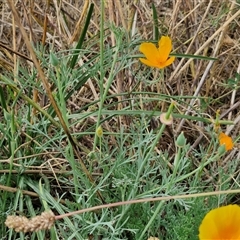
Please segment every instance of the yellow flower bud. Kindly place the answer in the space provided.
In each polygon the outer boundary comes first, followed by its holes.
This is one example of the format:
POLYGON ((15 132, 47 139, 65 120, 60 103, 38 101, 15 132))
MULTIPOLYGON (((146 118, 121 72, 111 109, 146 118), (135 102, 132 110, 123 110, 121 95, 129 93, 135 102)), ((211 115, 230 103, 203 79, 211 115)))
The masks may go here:
POLYGON ((103 135, 103 130, 101 126, 99 126, 96 130, 96 134, 100 139, 103 135))

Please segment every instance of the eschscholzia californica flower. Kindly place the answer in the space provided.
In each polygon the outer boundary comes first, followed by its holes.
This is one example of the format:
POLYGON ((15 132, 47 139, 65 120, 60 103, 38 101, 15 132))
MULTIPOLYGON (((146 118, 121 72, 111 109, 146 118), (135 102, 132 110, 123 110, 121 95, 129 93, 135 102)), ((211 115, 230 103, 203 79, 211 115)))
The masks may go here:
POLYGON ((240 229, 239 225, 240 221, 240 207, 237 205, 227 205, 229 206, 225 206, 215 209, 211 210, 204 218, 199 228, 199 239, 202 240, 240 240, 240 229))
POLYGON ((140 46, 139 51, 143 53, 144 54, 146 58, 140 58, 139 60, 146 65, 152 67, 160 68, 160 69, 170 65, 175 60, 175 56, 169 57, 169 55, 172 49, 172 43, 171 39, 167 36, 162 36, 158 43, 158 48, 152 43, 142 43, 140 46))
POLYGON ((225 133, 221 132, 219 135, 219 141, 220 145, 225 145, 225 148, 227 151, 232 149, 234 145, 233 142, 232 138, 226 135, 225 133))

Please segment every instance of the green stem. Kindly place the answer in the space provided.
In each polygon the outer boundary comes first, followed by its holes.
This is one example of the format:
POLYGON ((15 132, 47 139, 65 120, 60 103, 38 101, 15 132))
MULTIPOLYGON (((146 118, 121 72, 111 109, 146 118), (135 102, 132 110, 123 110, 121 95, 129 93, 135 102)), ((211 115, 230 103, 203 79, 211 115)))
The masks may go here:
POLYGON ((161 201, 158 205, 158 206, 151 218, 148 222, 148 223, 142 232, 139 238, 138 239, 138 240, 142 240, 144 236, 144 235, 151 225, 152 223, 159 213, 162 207, 165 202, 166 201, 161 201))
MULTIPOLYGON (((120 42, 118 38, 117 41, 115 49, 115 53, 113 57, 112 67, 111 67, 108 79, 104 90, 104 44, 103 46, 104 38, 104 0, 102 0, 101 3, 101 18, 100 37, 100 84, 99 82, 100 90, 100 96, 99 109, 97 117, 96 130, 100 125, 102 113, 104 105, 104 101, 106 100, 108 92, 114 78, 116 68, 116 64, 119 58, 119 54, 120 42)), ((95 134, 93 149, 93 153, 95 151, 98 139, 97 135, 95 134)))
POLYGON ((61 109, 63 118, 67 126, 68 128, 69 126, 67 117, 66 104, 65 98, 64 96, 62 83, 60 75, 60 70, 58 65, 57 67, 55 67, 57 79, 58 89, 60 104, 59 104, 61 109))

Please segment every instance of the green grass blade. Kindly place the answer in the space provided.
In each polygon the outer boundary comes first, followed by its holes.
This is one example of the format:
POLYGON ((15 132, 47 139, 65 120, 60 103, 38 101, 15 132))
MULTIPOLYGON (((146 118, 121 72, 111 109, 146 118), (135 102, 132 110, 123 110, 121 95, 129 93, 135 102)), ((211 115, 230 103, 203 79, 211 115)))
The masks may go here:
POLYGON ((158 20, 157 11, 155 6, 153 2, 152 4, 153 16, 153 31, 154 29, 153 34, 154 32, 153 40, 154 38, 157 42, 159 39, 159 35, 158 24, 158 20))
POLYGON ((81 50, 84 40, 84 39, 86 35, 88 27, 89 26, 91 17, 93 13, 94 6, 93 2, 90 6, 86 19, 86 20, 83 30, 76 47, 74 51, 72 59, 70 63, 70 68, 73 69, 77 61, 79 54, 78 55, 80 48, 81 50))

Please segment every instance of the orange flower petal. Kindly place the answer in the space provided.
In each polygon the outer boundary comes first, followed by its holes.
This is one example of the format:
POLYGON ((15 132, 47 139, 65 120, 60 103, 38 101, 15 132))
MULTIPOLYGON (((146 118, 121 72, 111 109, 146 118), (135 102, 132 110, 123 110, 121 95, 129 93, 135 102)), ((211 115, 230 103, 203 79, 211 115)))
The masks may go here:
POLYGON ((159 63, 154 63, 150 61, 147 59, 143 58, 139 58, 140 61, 146 65, 150 67, 163 68, 164 66, 163 67, 159 67, 159 63))
POLYGON ((164 36, 162 36, 158 43, 159 47, 158 49, 160 57, 159 60, 161 62, 166 62, 172 49, 172 43, 170 37, 164 36))
POLYGON ((219 135, 219 141, 220 145, 225 145, 225 147, 227 151, 233 149, 234 146, 232 138, 226 135, 225 133, 221 132, 219 135))
POLYGON ((142 43, 140 46, 139 51, 143 53, 148 61, 149 61, 153 64, 157 66, 159 62, 158 59, 160 58, 158 49, 157 48, 153 43, 142 43))
POLYGON ((199 228, 199 239, 202 240, 240 240, 240 229, 239 225, 240 221, 240 207, 237 205, 229 205, 227 206, 226 206, 211 210, 204 218, 199 228))
POLYGON ((164 67, 171 65, 175 59, 175 56, 170 57, 167 61, 166 61, 164 65, 166 66, 164 67))
POLYGON ((169 59, 169 54, 172 48, 172 43, 170 38, 166 36, 162 36, 160 40, 159 41, 159 45, 158 49, 153 43, 142 43, 140 46, 139 51, 143 53, 144 54, 146 58, 140 58, 140 61, 148 66, 152 67, 163 68, 171 64, 175 59, 175 57, 170 57, 169 59))
POLYGON ((140 61, 146 65, 151 67, 155 67, 161 69, 165 67, 170 65, 175 59, 175 57, 170 57, 166 62, 162 63, 154 63, 148 60, 149 59, 139 58, 140 61))

